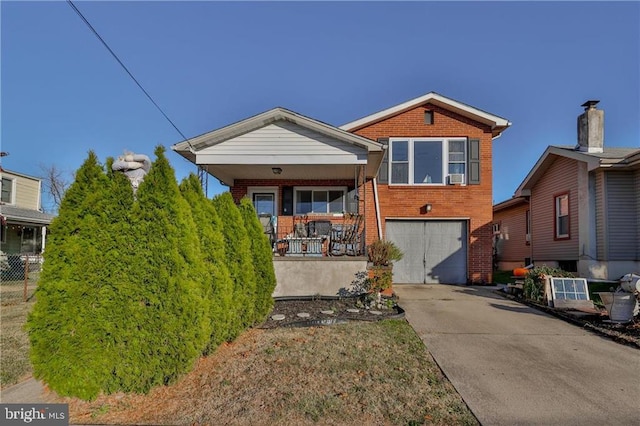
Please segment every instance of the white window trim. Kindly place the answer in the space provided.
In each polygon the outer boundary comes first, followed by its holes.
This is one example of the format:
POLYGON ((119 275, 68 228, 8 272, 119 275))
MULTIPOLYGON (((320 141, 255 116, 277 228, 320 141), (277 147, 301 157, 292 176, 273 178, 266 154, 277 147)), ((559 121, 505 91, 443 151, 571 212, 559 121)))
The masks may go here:
MULTIPOLYGON (((388 184, 391 186, 448 186, 449 166, 449 142, 454 141, 464 141, 465 145, 465 157, 468 156, 468 138, 464 137, 415 137, 409 138, 395 137, 389 139, 388 152, 388 184), (442 183, 438 183, 414 182, 414 142, 442 142, 442 171, 443 169, 442 183), (408 183, 396 183, 392 182, 393 149, 393 142, 401 142, 407 140, 408 150, 408 183)), ((466 185, 468 177, 468 159, 465 158, 464 164, 465 166, 464 183, 461 185, 466 185)))
POLYGON ((347 205, 348 187, 344 186, 300 186, 293 188, 294 197, 293 204, 294 215, 307 214, 330 215, 335 215, 339 213, 336 212, 321 212, 299 213, 297 210, 297 199, 298 191, 343 191, 343 203, 342 210, 339 214, 342 214, 346 211, 347 205))
POLYGON ((261 193, 274 193, 274 207, 276 217, 279 213, 279 188, 275 186, 271 186, 267 187, 247 187, 247 195, 250 199, 253 204, 254 200, 254 194, 256 193, 260 194, 261 193))
POLYGON ((2 185, 1 181, 4 179, 10 180, 11 182, 11 200, 8 202, 3 202, 4 204, 11 205, 15 205, 16 195, 16 183, 17 179, 12 177, 3 176, 0 180, 0 186, 2 185))

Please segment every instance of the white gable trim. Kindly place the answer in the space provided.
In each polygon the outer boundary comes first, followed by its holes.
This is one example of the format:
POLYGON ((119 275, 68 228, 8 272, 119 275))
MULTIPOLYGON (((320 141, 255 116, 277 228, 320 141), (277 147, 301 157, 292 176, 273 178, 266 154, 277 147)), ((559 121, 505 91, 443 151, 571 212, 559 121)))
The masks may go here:
POLYGON ((438 94, 434 92, 431 92, 419 97, 381 111, 345 124, 339 127, 347 131, 353 131, 366 125, 407 110, 425 103, 431 103, 449 110, 452 110, 462 115, 473 119, 488 125, 493 129, 509 127, 512 123, 505 119, 438 94))
POLYGON ((381 144, 338 128, 304 116, 283 108, 278 107, 241 121, 173 145, 172 149, 183 155, 187 153, 194 154, 198 151, 269 125, 278 121, 287 121, 354 145, 365 148, 370 152, 382 152, 383 148, 381 144))
POLYGON ((570 151, 560 147, 548 146, 536 163, 516 190, 514 197, 530 196, 531 189, 540 178, 546 171, 552 160, 548 160, 550 156, 557 156, 571 159, 587 163, 587 170, 590 171, 600 167, 601 163, 599 158, 577 151, 570 151))

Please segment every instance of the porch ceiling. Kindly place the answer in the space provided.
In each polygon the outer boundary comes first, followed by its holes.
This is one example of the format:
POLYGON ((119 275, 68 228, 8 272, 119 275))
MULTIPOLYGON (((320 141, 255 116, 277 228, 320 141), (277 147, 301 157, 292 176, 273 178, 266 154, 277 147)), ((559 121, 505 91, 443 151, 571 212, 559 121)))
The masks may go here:
POLYGON ((279 165, 202 165, 208 173, 215 177, 227 185, 233 186, 236 179, 267 180, 307 180, 330 179, 354 179, 357 168, 357 166, 349 164, 337 165, 292 165, 283 164, 279 165), (275 166, 283 170, 280 174, 274 174, 273 169, 275 166))

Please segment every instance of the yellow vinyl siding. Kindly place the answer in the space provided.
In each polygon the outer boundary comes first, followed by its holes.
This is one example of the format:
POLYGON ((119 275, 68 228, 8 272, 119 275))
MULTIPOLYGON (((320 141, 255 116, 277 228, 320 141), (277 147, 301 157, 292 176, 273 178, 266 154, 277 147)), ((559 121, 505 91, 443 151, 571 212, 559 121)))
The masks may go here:
POLYGON ((13 198, 15 202, 14 206, 27 209, 36 210, 40 209, 40 180, 22 175, 11 173, 12 172, 2 171, 2 177, 16 180, 14 188, 15 193, 13 198))

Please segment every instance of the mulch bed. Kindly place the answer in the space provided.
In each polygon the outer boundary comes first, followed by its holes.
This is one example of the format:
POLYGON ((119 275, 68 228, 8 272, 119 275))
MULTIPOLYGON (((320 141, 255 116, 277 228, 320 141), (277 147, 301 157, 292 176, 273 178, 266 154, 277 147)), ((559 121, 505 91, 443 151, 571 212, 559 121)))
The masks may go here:
POLYGON ((618 342, 626 345, 640 349, 640 316, 635 316, 633 320, 627 323, 616 323, 608 321, 607 315, 586 315, 582 313, 568 310, 561 310, 505 293, 497 290, 495 293, 535 308, 577 325, 618 342))
POLYGON ((358 303, 358 297, 338 298, 329 298, 316 297, 308 298, 276 300, 272 311, 265 322, 258 327, 268 329, 281 327, 329 325, 353 320, 366 321, 376 321, 384 319, 401 318, 405 315, 403 309, 396 305, 390 309, 367 309, 358 303), (284 315, 285 319, 279 320, 272 319, 278 315, 284 315), (309 317, 297 315, 307 313, 309 317), (333 313, 325 313, 321 311, 333 311, 333 313), (358 309, 358 312, 349 312, 354 309, 358 309))

